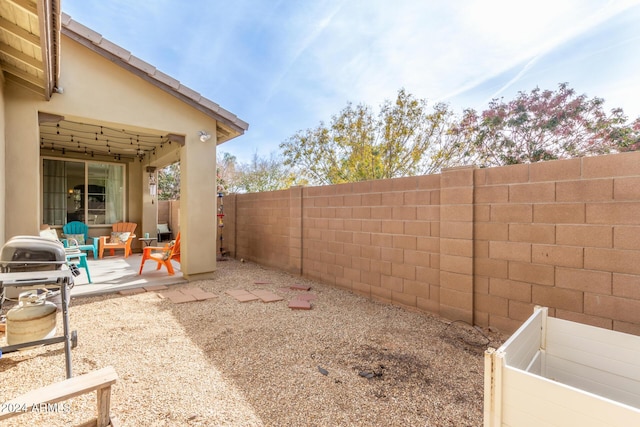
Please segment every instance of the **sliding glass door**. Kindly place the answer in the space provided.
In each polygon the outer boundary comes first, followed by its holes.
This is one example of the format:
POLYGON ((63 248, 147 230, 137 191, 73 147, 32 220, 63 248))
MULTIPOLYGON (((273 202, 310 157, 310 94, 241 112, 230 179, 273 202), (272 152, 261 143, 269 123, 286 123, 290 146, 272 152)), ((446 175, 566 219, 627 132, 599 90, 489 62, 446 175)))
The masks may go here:
POLYGON ((118 164, 78 161, 74 160, 66 161, 55 159, 43 159, 42 178, 43 200, 42 222, 51 225, 63 225, 72 221, 84 222, 89 225, 100 224, 110 224, 124 220, 124 213, 125 181, 124 177, 125 169, 123 165, 118 164))

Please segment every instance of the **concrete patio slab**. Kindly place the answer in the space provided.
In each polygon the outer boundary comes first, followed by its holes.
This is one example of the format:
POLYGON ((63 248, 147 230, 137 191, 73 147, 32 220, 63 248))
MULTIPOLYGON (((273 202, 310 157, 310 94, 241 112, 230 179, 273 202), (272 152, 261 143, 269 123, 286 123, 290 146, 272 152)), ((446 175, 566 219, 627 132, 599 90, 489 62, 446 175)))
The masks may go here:
POLYGON ((141 254, 135 253, 126 258, 119 256, 106 256, 102 259, 88 258, 88 264, 93 283, 89 284, 83 269, 80 276, 74 278, 74 286, 71 290, 72 297, 97 295, 116 292, 129 289, 157 287, 161 286, 168 287, 175 284, 187 283, 180 270, 180 263, 172 262, 175 272, 173 276, 168 275, 165 269, 155 270, 155 263, 145 263, 142 275, 138 275, 141 259, 141 254))

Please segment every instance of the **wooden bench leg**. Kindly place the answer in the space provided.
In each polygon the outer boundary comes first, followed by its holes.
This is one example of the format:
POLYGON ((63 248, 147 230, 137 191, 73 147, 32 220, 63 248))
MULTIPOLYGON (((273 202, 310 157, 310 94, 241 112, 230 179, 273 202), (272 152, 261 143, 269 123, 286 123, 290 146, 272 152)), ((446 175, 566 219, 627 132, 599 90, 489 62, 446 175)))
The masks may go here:
POLYGON ((110 405, 111 387, 105 387, 107 388, 97 389, 97 427, 106 427, 110 425, 110 405))

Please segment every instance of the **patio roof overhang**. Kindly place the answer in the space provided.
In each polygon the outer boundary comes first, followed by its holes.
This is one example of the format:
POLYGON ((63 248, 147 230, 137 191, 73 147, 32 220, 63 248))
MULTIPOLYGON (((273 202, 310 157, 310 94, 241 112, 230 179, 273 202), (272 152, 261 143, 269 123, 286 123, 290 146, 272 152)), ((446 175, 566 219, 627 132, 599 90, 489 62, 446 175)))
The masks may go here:
POLYGON ((185 136, 171 133, 128 127, 117 126, 104 123, 99 123, 64 117, 59 115, 39 112, 40 150, 42 155, 83 156, 107 160, 112 159, 118 161, 149 161, 159 155, 165 146, 173 146, 175 150, 185 145, 185 136))
POLYGON ((42 96, 48 101, 56 89, 59 75, 60 17, 60 0, 0 0, 0 67, 5 78, 42 96))
POLYGON ((208 116, 216 121, 216 142, 220 144, 243 134, 248 129, 249 124, 192 89, 183 85, 177 80, 160 71, 150 64, 135 56, 125 49, 111 42, 98 33, 75 21, 69 16, 63 13, 61 20, 62 24, 61 33, 66 36, 158 88, 208 116))

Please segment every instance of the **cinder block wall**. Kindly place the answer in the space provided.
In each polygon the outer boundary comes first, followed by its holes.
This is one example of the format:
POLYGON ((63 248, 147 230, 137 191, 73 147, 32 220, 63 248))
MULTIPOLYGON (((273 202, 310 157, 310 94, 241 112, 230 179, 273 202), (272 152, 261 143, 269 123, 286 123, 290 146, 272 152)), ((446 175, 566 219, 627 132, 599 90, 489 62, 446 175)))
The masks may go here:
MULTIPOLYGON (((236 257, 254 261, 272 267, 300 274, 300 269, 294 269, 290 264, 293 250, 290 241, 292 220, 290 207, 292 190, 246 194, 225 198, 225 215, 224 240, 232 253, 236 257)), ((294 226, 299 229, 299 220, 294 226)))
POLYGON ((180 200, 169 200, 163 201, 157 200, 157 207, 158 211, 157 222, 158 224, 167 223, 175 238, 179 230, 179 220, 180 200))
POLYGON ((551 314, 557 317, 640 335, 640 152, 613 155, 488 169, 475 169, 475 203, 474 306, 477 324, 495 326, 503 330, 512 331, 531 314, 534 304, 551 307, 551 314))
POLYGON ((440 176, 436 175, 308 188, 303 188, 302 263, 304 275, 338 286, 375 299, 437 312, 439 305, 439 210, 440 176))
POLYGON ((279 192, 235 195, 225 198, 225 242, 235 256, 326 282, 375 299, 439 314, 454 321, 460 319, 512 333, 531 313, 534 305, 545 305, 557 317, 640 335, 640 152, 486 169, 454 168, 435 175, 317 187, 296 188, 279 192))

